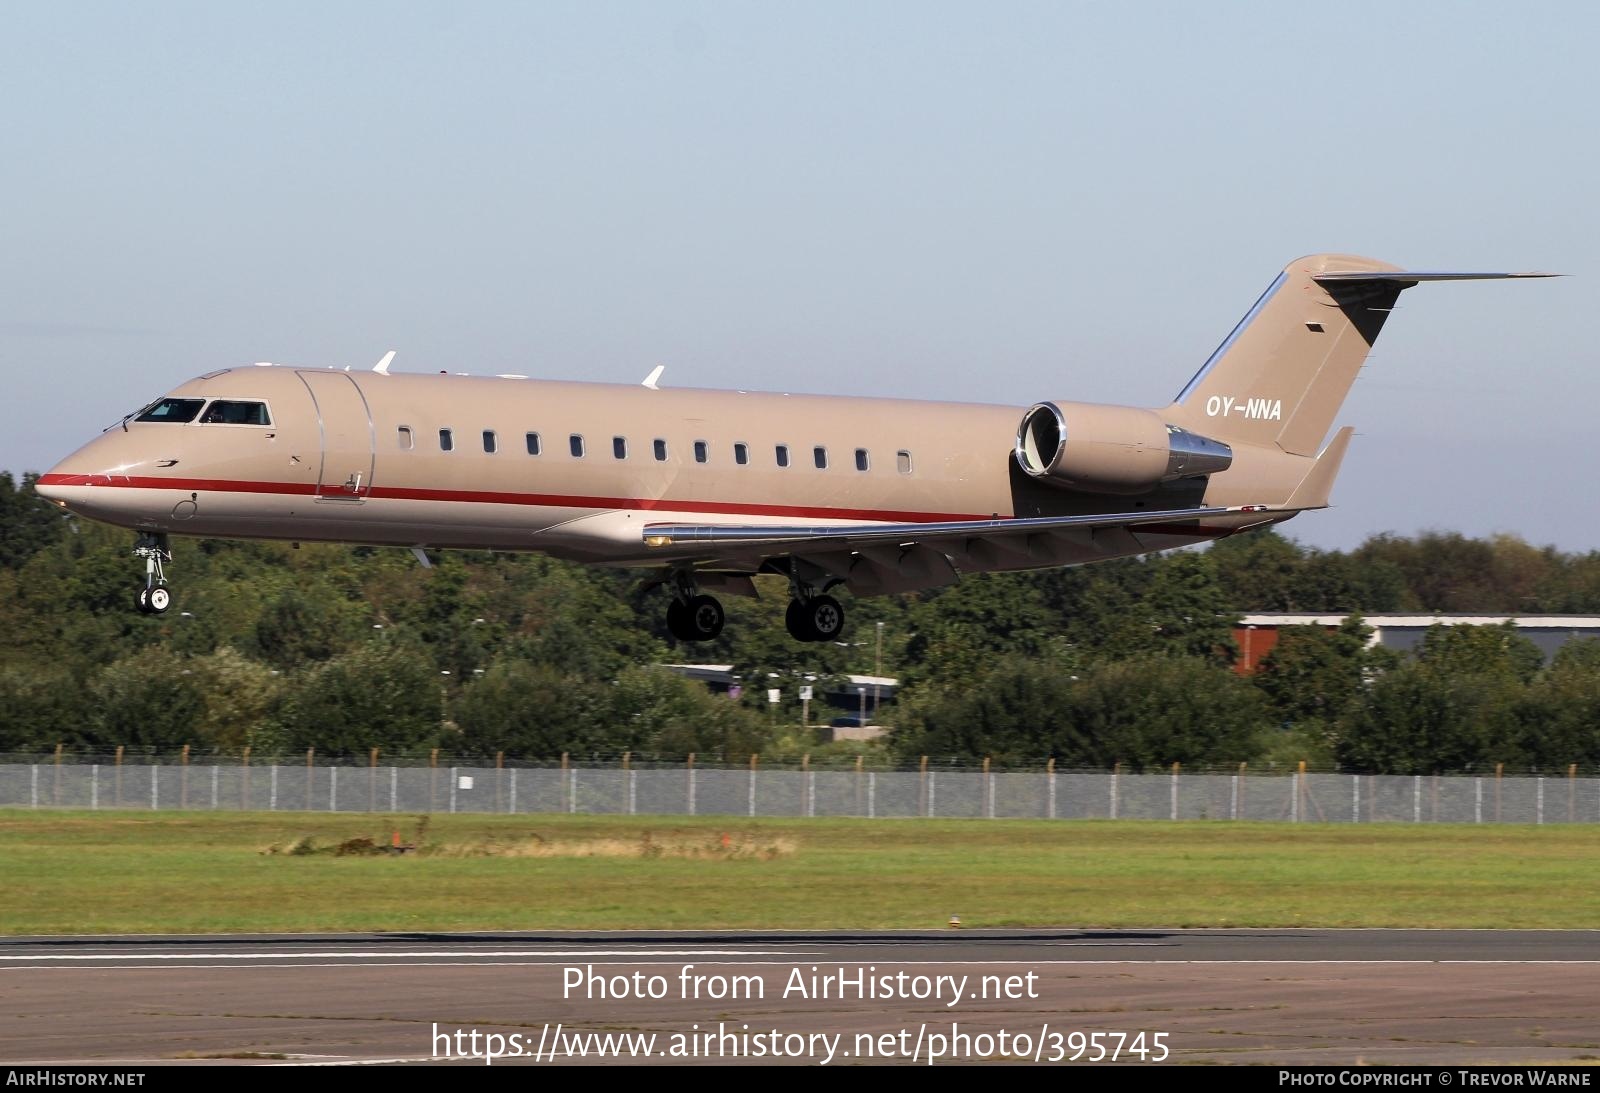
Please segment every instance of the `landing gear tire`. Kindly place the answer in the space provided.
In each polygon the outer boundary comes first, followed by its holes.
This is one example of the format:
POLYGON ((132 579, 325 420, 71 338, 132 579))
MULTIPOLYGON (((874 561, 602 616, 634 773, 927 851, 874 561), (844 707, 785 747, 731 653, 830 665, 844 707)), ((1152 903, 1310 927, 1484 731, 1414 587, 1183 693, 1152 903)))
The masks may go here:
POLYGON ((171 594, 167 588, 158 586, 147 590, 145 598, 148 605, 148 611, 157 614, 164 613, 171 605, 171 594))
POLYGON ((667 625, 674 638, 688 642, 701 642, 713 640, 723 631, 725 616, 721 603, 712 596, 702 594, 691 597, 687 602, 674 599, 667 609, 667 625))
POLYGON ((805 601, 792 600, 786 612, 786 627, 791 635, 800 641, 825 642, 836 640, 843 631, 845 618, 842 606, 832 596, 820 595, 805 601))
POLYGON ((147 614, 151 612, 150 599, 150 588, 141 588, 137 595, 137 608, 139 612, 147 614))
POLYGON ((791 637, 800 642, 810 642, 814 640, 812 633, 806 623, 804 606, 797 600, 791 600, 786 610, 785 621, 786 628, 791 637))

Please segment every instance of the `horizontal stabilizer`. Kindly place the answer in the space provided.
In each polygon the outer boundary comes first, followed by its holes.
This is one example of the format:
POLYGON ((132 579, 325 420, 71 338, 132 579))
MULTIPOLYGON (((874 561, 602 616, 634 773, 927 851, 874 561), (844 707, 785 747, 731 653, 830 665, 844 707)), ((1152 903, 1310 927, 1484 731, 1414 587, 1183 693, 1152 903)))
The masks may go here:
POLYGON ((1423 282, 1484 280, 1557 277, 1563 274, 1540 272, 1465 272, 1386 270, 1367 270, 1363 271, 1332 271, 1314 274, 1312 279, 1320 283, 1339 282, 1345 283, 1384 282, 1410 285, 1423 282))

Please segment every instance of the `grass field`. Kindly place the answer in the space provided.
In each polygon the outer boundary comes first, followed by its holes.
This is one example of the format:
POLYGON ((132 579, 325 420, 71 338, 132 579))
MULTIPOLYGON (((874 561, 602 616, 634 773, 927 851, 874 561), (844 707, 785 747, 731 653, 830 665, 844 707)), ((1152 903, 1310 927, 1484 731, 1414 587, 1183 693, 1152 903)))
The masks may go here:
POLYGON ((1128 822, 757 820, 576 816, 434 816, 413 854, 369 856, 297 852, 364 838, 387 846, 395 829, 414 841, 419 818, 350 815, 57 812, 0 811, 0 933, 669 928, 941 928, 956 914, 965 926, 1259 926, 1600 928, 1600 832, 1590 826, 1321 825, 1128 822))

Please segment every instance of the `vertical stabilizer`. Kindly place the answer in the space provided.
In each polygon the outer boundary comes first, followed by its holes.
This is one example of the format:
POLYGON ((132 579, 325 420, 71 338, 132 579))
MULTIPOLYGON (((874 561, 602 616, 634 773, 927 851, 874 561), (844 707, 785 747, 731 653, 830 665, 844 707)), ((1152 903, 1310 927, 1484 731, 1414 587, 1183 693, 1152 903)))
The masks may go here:
POLYGON ((1179 395, 1167 413, 1168 420, 1227 443, 1277 447, 1288 453, 1311 456, 1318 450, 1400 292, 1413 283, 1393 278, 1399 268, 1370 259, 1343 255, 1317 255, 1296 260, 1283 271, 1179 395), (1320 274, 1355 275, 1336 280, 1319 281, 1320 274))

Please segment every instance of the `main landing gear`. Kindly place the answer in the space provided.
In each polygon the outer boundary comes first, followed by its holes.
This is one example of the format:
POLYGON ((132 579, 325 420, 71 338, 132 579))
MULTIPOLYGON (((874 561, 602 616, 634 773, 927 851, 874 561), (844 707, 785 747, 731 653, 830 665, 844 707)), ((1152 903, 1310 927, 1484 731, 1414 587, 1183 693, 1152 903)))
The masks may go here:
POLYGON ((139 533, 133 552, 134 556, 144 558, 146 565, 145 585, 140 590, 137 597, 137 608, 141 613, 152 614, 164 613, 170 607, 172 598, 164 572, 164 564, 172 558, 167 536, 160 533, 139 533))
POLYGON ((845 618, 843 609, 837 600, 825 594, 817 594, 803 599, 797 598, 790 601, 785 616, 786 628, 792 637, 801 642, 827 642, 836 640, 843 631, 845 618))
POLYGON ((829 581, 826 575, 816 567, 803 565, 800 559, 790 558, 790 601, 785 616, 786 628, 791 636, 800 642, 829 642, 837 640, 843 631, 845 620, 844 610, 837 600, 826 594, 826 588, 838 581, 829 581), (823 582, 823 588, 819 590, 808 577, 823 582))
POLYGON ((669 632, 680 641, 701 642, 713 640, 722 632, 725 621, 723 606, 715 597, 698 592, 691 573, 681 572, 673 575, 674 598, 668 607, 666 619, 669 632))

